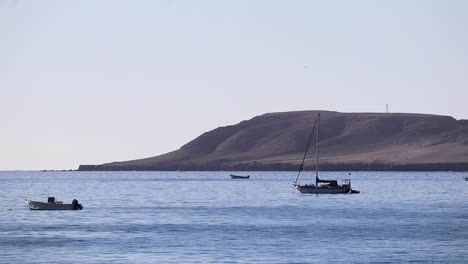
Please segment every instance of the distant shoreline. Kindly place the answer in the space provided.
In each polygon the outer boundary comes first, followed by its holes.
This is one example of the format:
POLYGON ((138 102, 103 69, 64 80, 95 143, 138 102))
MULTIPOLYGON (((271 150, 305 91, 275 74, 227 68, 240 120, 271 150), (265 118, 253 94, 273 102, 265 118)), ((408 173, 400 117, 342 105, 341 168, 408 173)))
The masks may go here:
MULTIPOLYGON (((295 164, 279 163, 277 164, 259 165, 257 164, 253 166, 249 164, 219 164, 178 166, 157 166, 153 167, 139 166, 117 166, 95 165, 80 165, 77 171, 298 171, 299 167, 295 164)), ((438 163, 416 164, 394 164, 372 163, 353 163, 351 164, 326 164, 320 165, 320 170, 323 171, 443 171, 464 172, 468 172, 468 163, 438 163)), ((308 166, 305 170, 314 170, 314 167, 308 166)))

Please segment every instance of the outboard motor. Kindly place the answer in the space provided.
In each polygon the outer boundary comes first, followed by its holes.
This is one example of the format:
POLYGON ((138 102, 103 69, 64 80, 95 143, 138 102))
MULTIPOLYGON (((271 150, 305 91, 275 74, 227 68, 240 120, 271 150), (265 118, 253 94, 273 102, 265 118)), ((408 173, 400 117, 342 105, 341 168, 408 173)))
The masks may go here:
POLYGON ((84 207, 80 204, 79 204, 78 200, 74 199, 73 200, 72 202, 73 210, 82 210, 83 208, 84 207))

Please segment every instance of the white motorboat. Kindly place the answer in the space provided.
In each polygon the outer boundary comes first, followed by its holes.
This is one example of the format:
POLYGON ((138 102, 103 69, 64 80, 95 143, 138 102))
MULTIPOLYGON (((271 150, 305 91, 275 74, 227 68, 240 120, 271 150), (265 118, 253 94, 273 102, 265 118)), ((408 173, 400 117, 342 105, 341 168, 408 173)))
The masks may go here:
POLYGON ((83 210, 83 205, 79 204, 78 200, 74 199, 71 204, 65 204, 61 201, 57 201, 54 197, 48 197, 48 201, 46 202, 42 202, 30 200, 26 199, 25 201, 27 204, 30 210, 83 210))

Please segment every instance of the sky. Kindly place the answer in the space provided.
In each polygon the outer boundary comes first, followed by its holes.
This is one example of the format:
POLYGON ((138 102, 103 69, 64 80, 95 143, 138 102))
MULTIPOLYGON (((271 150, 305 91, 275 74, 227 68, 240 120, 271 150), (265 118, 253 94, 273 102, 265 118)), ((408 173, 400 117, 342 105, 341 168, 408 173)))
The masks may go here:
POLYGON ((77 169, 80 164, 96 164, 150 157, 173 151, 205 132, 220 126, 231 125, 264 113, 303 110, 330 110, 344 112, 385 112, 385 105, 389 104, 389 111, 446 115, 468 120, 468 1, 441 0, 335 1, 212 0, 108 1, 48 1, 0 0, 0 170, 77 169))

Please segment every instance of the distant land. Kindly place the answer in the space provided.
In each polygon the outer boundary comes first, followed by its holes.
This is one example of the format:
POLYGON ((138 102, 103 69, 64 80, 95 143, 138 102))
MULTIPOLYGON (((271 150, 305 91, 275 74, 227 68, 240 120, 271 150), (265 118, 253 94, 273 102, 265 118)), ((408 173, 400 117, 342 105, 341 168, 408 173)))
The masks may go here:
MULTIPOLYGON (((177 170, 226 170, 230 171, 243 170, 254 171, 258 170, 267 171, 277 170, 294 171, 298 170, 318 112, 321 112, 320 147, 320 170, 347 171, 468 171, 468 120, 457 120, 449 116, 403 113, 343 113, 328 111, 296 111, 292 112, 268 113, 230 126, 220 127, 205 133, 184 145, 178 150, 158 156, 135 160, 95 165, 80 165, 78 170, 85 171, 138 170, 136 171, 177 170)), ((313 145, 306 161, 306 170, 315 168, 314 157, 315 145, 313 145)))

